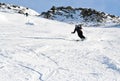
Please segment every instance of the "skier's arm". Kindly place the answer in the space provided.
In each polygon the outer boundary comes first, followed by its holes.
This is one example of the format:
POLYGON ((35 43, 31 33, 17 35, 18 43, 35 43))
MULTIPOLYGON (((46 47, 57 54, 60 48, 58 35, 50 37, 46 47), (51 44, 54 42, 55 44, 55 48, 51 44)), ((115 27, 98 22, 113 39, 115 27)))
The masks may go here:
POLYGON ((76 31, 76 27, 73 32, 70 33, 74 34, 76 31))

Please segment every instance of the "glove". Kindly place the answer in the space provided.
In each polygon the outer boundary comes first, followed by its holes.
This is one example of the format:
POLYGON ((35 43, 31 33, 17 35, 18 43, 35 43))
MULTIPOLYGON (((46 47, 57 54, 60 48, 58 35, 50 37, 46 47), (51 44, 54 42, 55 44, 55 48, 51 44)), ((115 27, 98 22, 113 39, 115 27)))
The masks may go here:
POLYGON ((71 32, 71 34, 74 34, 74 32, 71 32))

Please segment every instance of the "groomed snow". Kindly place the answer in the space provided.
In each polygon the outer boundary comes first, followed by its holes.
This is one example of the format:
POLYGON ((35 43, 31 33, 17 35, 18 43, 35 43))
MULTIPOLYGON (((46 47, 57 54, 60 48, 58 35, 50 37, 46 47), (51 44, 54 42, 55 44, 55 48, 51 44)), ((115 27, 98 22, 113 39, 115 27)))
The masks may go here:
POLYGON ((76 34, 71 34, 71 33, 74 29, 74 25, 71 25, 59 22, 32 16, 25 17, 24 15, 16 14, 12 14, 8 13, 0 12, 0 19, 1 17, 0 24, 0 81, 120 81, 120 31, 120 27, 119 26, 115 27, 111 27, 109 26, 108 28, 100 27, 94 28, 96 27, 83 27, 83 29, 84 35, 88 38, 84 41, 74 41, 79 39, 76 34))

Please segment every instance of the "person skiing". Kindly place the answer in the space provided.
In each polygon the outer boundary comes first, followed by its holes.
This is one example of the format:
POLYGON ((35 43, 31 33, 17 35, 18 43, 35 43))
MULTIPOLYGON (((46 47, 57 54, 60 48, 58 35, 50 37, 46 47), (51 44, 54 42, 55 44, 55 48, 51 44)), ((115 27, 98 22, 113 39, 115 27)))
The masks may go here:
POLYGON ((73 34, 77 31, 78 36, 82 39, 82 42, 85 38, 84 34, 83 36, 82 28, 82 24, 78 24, 80 25, 75 25, 75 28, 73 32, 70 32, 73 34))
POLYGON ((25 15, 27 18, 29 14, 27 13, 25 13, 25 15))

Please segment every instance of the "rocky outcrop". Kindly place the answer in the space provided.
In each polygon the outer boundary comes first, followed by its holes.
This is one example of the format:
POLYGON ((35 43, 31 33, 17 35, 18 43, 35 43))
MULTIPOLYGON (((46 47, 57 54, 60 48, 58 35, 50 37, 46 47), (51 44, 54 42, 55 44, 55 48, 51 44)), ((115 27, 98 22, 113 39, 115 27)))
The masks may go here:
POLYGON ((41 13, 41 14, 40 16, 44 18, 55 20, 65 22, 72 24, 81 23, 83 23, 87 25, 87 24, 96 25, 107 23, 118 23, 120 22, 120 18, 115 16, 115 15, 106 14, 106 13, 94 10, 95 9, 87 8, 72 8, 71 6, 65 7, 57 7, 53 6, 51 9, 46 12, 41 13))

